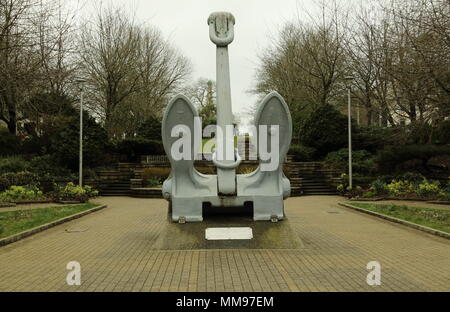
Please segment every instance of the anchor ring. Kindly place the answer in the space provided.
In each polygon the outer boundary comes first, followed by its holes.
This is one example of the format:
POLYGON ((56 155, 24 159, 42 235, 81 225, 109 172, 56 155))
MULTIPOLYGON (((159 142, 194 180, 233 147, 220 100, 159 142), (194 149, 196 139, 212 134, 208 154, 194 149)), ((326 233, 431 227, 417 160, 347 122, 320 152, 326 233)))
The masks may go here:
POLYGON ((239 154, 238 149, 235 149, 235 151, 236 161, 232 163, 224 163, 220 161, 217 160, 216 156, 216 152, 214 151, 212 155, 212 160, 215 166, 220 169, 234 169, 238 167, 241 164, 242 160, 241 156, 239 154))
POLYGON ((219 47, 225 47, 232 43, 234 39, 234 29, 235 19, 231 13, 223 12, 215 12, 217 13, 212 13, 208 19, 208 23, 210 32, 210 37, 211 41, 219 47), (227 26, 226 37, 221 37, 217 35, 216 28, 216 18, 225 18, 227 26))

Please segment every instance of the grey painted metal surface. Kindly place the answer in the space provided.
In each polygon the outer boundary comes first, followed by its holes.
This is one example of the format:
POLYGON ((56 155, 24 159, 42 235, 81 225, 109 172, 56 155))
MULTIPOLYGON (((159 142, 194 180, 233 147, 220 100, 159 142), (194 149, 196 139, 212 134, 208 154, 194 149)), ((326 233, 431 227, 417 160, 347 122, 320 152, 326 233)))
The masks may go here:
POLYGON ((290 182, 283 173, 283 163, 289 149, 292 137, 292 123, 289 109, 282 97, 277 92, 269 93, 259 106, 255 119, 255 126, 265 126, 266 133, 258 132, 260 166, 254 173, 243 175, 236 175, 236 169, 241 160, 234 148, 234 134, 227 133, 224 128, 233 122, 231 99, 228 45, 234 40, 234 18, 230 13, 222 12, 212 13, 208 20, 211 41, 217 46, 217 113, 218 127, 224 129, 224 148, 214 153, 213 161, 217 169, 217 175, 205 175, 198 172, 194 167, 194 159, 200 147, 198 141, 194 140, 193 134, 201 130, 195 120, 198 115, 196 109, 188 99, 182 95, 178 95, 171 101, 166 109, 163 119, 162 134, 165 151, 170 161, 172 169, 170 177, 163 184, 163 195, 169 201, 173 221, 182 223, 203 221, 203 208, 205 204, 215 207, 221 207, 225 213, 228 208, 253 204, 253 220, 258 221, 278 221, 284 218, 283 201, 290 196, 290 182), (264 145, 271 151, 272 136, 278 136, 280 145, 272 147, 279 150, 276 170, 266 171, 262 168, 269 160, 263 160, 261 156, 261 142, 265 139, 264 145), (172 150, 178 148, 178 142, 182 139, 189 139, 189 157, 180 160, 173 156, 172 150), (271 126, 279 126, 273 130, 271 126))

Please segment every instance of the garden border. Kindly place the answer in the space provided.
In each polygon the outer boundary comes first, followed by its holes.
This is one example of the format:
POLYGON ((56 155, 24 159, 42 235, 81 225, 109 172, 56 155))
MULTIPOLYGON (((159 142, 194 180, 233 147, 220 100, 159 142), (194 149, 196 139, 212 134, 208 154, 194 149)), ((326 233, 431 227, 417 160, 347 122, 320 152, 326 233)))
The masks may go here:
POLYGON ((74 220, 91 213, 107 208, 107 205, 99 205, 95 207, 81 212, 76 214, 72 215, 53 221, 49 223, 38 226, 22 232, 0 239, 0 247, 13 243, 43 231, 64 223, 74 220))
POLYGON ((448 239, 450 239, 450 234, 445 232, 434 229, 414 223, 386 215, 362 208, 354 206, 349 204, 343 203, 339 202, 341 203, 338 203, 340 206, 359 211, 360 212, 381 218, 392 222, 397 223, 425 232, 448 239))

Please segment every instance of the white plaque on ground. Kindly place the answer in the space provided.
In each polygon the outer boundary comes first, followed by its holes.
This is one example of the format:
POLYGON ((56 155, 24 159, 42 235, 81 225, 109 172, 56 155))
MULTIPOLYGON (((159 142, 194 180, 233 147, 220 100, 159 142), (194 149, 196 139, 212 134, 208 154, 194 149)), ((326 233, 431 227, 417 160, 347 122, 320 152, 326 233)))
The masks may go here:
POLYGON ((232 228, 207 228, 205 231, 205 236, 206 240, 249 240, 253 238, 252 228, 248 227, 234 227, 232 228))

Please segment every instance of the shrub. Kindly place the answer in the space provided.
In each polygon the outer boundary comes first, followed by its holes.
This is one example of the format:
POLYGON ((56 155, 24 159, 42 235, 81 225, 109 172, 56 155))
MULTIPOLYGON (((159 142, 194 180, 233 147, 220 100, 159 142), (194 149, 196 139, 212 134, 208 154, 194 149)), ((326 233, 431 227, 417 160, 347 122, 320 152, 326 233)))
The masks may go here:
POLYGON ((364 192, 364 190, 360 187, 358 186, 354 188, 353 189, 349 187, 348 186, 346 196, 351 199, 354 198, 359 198, 363 196, 364 192))
POLYGON ((0 194, 0 202, 14 202, 22 200, 31 200, 42 199, 43 197, 43 193, 37 187, 29 186, 11 186, 9 189, 1 193, 0 194))
POLYGON ((361 196, 364 198, 372 198, 378 195, 375 191, 370 190, 368 191, 361 196))
POLYGON ((57 201, 76 201, 85 202, 94 197, 98 196, 98 191, 93 189, 89 186, 84 186, 82 187, 75 185, 71 181, 65 185, 55 185, 55 191, 51 194, 53 199, 57 201))
POLYGON ((448 193, 442 193, 440 196, 441 199, 445 201, 450 201, 450 192, 446 192, 448 193))
POLYGON ((418 185, 418 188, 415 193, 421 197, 437 196, 444 192, 440 189, 440 184, 438 181, 428 182, 426 179, 424 182, 418 185))
POLYGON ((395 196, 403 196, 408 194, 415 193, 415 188, 413 184, 407 181, 400 181, 394 180, 389 184, 387 185, 387 189, 389 194, 395 196))
POLYGON ((347 117, 342 114, 330 105, 324 105, 313 112, 306 118, 305 122, 302 126, 299 135, 300 142, 305 145, 315 148, 318 152, 318 156, 323 157, 329 152, 338 150, 344 147, 348 144, 347 132, 348 130, 347 117))
POLYGON ((164 148, 162 142, 150 140, 138 137, 135 138, 129 138, 115 142, 115 149, 117 153, 128 156, 129 160, 133 161, 137 160, 138 156, 145 155, 165 155, 164 148))
POLYGON ((380 179, 378 179, 371 183, 371 191, 375 193, 377 195, 385 194, 388 192, 388 188, 386 183, 382 180, 380 179))
MULTIPOLYGON (((79 153, 79 117, 72 117, 61 122, 60 128, 54 131, 50 138, 49 154, 52 154, 57 163, 70 169, 74 170, 78 169, 79 153)), ((87 113, 84 117, 83 131, 84 135, 83 145, 84 163, 85 166, 90 167, 102 164, 104 159, 108 144, 108 139, 106 131, 91 117, 87 113)))
POLYGON ((13 172, 13 173, 25 171, 29 169, 30 165, 27 161, 20 157, 14 156, 15 157, 11 157, 0 159, 0 174, 2 173, 6 173, 13 172))
POLYGON ((387 145, 392 144, 392 138, 391 129, 387 128, 375 127, 357 127, 355 131, 352 136, 352 142, 355 150, 366 150, 371 153, 375 153, 379 150, 383 149, 387 145))
POLYGON ((410 183, 415 187, 417 188, 419 184, 420 184, 425 181, 426 181, 426 179, 422 174, 418 173, 407 172, 400 175, 397 175, 397 179, 402 181, 406 181, 410 183))
POLYGON ((3 174, 0 175, 0 191, 4 191, 12 186, 39 186, 40 182, 39 184, 40 177, 36 174, 25 171, 24 172, 20 172, 16 173, 11 172, 3 174))
POLYGON ((162 141, 161 131, 162 127, 162 123, 161 122, 158 118, 152 117, 148 119, 138 128, 137 132, 137 136, 140 137, 144 138, 149 140, 162 141))
POLYGON ((7 129, 0 129, 0 156, 7 156, 16 155, 20 153, 21 147, 21 142, 20 138, 15 135, 10 133, 7 129))
POLYGON ((412 144, 426 144, 431 143, 431 139, 433 131, 433 127, 430 124, 426 123, 412 123, 407 126, 407 138, 411 145, 412 144))
POLYGON ((30 171, 37 174, 41 176, 56 177, 71 177, 71 173, 69 169, 59 166, 57 163, 54 155, 45 155, 41 156, 38 156, 31 159, 30 164, 30 171))
MULTIPOLYGON (((375 160, 373 155, 366 151, 362 150, 363 151, 352 151, 352 166, 354 172, 363 175, 371 175, 376 171, 375 160)), ((348 149, 341 149, 340 151, 334 152, 329 153, 325 159, 326 164, 330 167, 343 171, 348 172, 348 149)))
POLYGON ((450 181, 448 181, 446 187, 444 188, 444 192, 449 193, 450 193, 450 181))
POLYGON ((340 194, 344 196, 348 196, 350 198, 358 197, 363 195, 364 191, 362 187, 360 186, 355 186, 352 189, 349 185, 349 176, 346 174, 342 174, 340 178, 343 184, 339 184, 336 189, 340 194))
POLYGON ((288 154, 293 156, 294 161, 298 161, 298 162, 302 161, 306 162, 314 160, 317 153, 317 150, 314 148, 301 145, 291 145, 290 149, 288 154))
POLYGON ((145 186, 150 187, 154 187, 158 186, 162 184, 160 180, 155 178, 149 178, 151 179, 146 179, 144 182, 145 186))
POLYGON ((450 120, 446 120, 438 124, 433 134, 433 143, 438 144, 450 144, 450 120))
POLYGON ((390 172, 398 170, 401 165, 406 162, 412 160, 420 160, 420 165, 426 168, 428 160, 434 157, 442 155, 450 155, 450 146, 428 145, 409 145, 407 146, 392 146, 387 148, 379 153, 376 159, 376 163, 377 163, 380 169, 386 172, 390 172))

